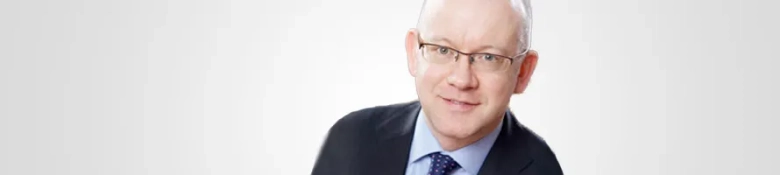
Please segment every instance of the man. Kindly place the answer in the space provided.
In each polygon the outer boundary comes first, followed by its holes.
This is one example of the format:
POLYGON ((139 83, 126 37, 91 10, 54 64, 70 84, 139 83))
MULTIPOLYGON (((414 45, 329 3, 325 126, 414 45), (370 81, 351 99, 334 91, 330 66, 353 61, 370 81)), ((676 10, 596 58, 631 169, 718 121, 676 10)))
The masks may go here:
POLYGON ((428 0, 424 4, 416 29, 409 30, 406 36, 406 48, 409 74, 414 77, 419 101, 363 109, 351 113, 341 119, 332 126, 315 163, 312 174, 319 175, 383 174, 394 175, 454 174, 465 175, 519 174, 524 175, 556 175, 563 174, 555 155, 541 138, 519 123, 508 108, 511 94, 521 94, 527 86, 538 59, 537 52, 530 49, 531 10, 528 0, 428 0))

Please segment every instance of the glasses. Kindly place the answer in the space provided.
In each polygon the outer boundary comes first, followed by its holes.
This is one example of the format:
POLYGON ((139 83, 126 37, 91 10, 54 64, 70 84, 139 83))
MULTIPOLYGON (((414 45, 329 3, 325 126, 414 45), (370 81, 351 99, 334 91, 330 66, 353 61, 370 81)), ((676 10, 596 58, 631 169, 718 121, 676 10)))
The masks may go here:
POLYGON ((460 55, 466 55, 475 70, 487 72, 498 72, 507 70, 516 58, 523 56, 527 51, 527 49, 517 56, 511 57, 496 54, 486 53, 467 53, 448 47, 440 45, 422 42, 420 38, 419 48, 422 50, 422 56, 429 62, 442 65, 454 62, 457 62, 460 55))

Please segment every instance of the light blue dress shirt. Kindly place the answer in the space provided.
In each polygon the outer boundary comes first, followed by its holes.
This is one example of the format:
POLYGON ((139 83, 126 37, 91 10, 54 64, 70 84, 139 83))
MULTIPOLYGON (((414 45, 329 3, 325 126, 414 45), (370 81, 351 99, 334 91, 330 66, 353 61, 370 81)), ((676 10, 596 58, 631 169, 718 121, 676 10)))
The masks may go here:
POLYGON ((427 174, 432 158, 425 156, 434 152, 439 152, 442 154, 451 156, 461 167, 450 174, 453 175, 477 175, 486 157, 493 145, 500 132, 503 121, 489 134, 476 142, 467 146, 451 152, 443 150, 440 145, 431 132, 428 126, 425 114, 420 110, 416 121, 412 143, 410 151, 410 156, 407 164, 406 175, 423 175, 427 174))

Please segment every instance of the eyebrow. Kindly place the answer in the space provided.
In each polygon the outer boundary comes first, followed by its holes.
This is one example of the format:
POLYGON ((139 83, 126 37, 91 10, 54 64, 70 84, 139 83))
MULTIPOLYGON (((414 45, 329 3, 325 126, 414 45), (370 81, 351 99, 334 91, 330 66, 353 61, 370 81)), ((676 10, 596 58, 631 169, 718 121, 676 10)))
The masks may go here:
MULTIPOLYGON (((506 51, 494 45, 489 44, 485 45, 482 45, 476 48, 474 52, 470 52, 473 53, 490 53, 487 51, 492 50, 500 52, 498 53, 491 53, 489 54, 494 54, 503 55, 507 54, 506 51)), ((430 40, 427 42, 434 42, 432 43, 439 42, 443 42, 447 44, 445 46, 449 47, 454 48, 451 41, 448 39, 444 37, 438 36, 432 36, 430 40)))
POLYGON ((431 42, 438 42, 442 41, 446 43, 451 47, 452 43, 451 41, 446 38, 437 36, 433 36, 430 38, 432 39, 428 41, 431 42))
POLYGON ((505 51, 502 49, 493 45, 483 45, 475 49, 479 52, 485 52, 492 49, 493 50, 500 52, 500 53, 497 54, 505 54, 505 51))

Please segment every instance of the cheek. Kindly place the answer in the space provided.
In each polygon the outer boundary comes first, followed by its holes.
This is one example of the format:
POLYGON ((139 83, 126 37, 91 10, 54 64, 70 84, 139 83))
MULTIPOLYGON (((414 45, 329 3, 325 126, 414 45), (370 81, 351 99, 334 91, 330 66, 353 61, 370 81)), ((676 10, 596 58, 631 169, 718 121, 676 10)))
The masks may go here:
POLYGON ((417 64, 416 68, 417 70, 416 75, 417 77, 421 77, 425 76, 426 73, 429 67, 429 63, 426 61, 422 59, 419 59, 422 57, 418 55, 416 62, 417 64))
POLYGON ((427 89, 426 90, 432 91, 435 87, 439 85, 444 81, 447 76, 447 71, 444 67, 440 66, 429 66, 427 65, 417 70, 421 70, 420 75, 421 75, 419 81, 422 81, 418 83, 420 83, 424 85, 427 89))
POLYGON ((512 79, 502 75, 491 75, 485 76, 480 77, 480 93, 493 102, 499 102, 499 104, 505 103, 504 101, 508 100, 511 93, 514 87, 512 79))

